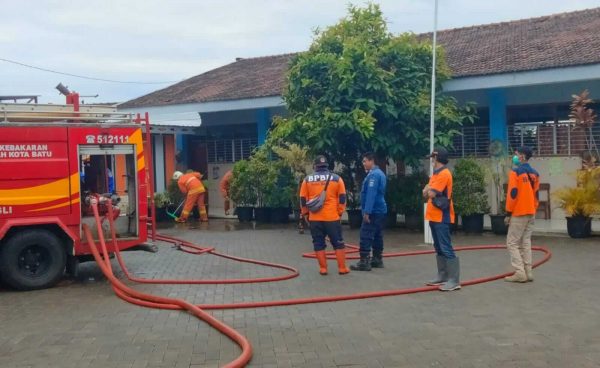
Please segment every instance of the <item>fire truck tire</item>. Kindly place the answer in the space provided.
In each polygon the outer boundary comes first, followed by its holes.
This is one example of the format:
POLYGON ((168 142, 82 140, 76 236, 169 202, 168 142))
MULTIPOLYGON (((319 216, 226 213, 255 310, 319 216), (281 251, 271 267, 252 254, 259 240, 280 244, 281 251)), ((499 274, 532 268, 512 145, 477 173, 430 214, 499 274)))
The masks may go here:
POLYGON ((50 231, 39 229, 32 229, 20 232, 8 239, 0 249, 0 276, 5 284, 17 290, 31 290, 47 288, 56 284, 63 277, 67 259, 65 249, 60 239, 50 231))

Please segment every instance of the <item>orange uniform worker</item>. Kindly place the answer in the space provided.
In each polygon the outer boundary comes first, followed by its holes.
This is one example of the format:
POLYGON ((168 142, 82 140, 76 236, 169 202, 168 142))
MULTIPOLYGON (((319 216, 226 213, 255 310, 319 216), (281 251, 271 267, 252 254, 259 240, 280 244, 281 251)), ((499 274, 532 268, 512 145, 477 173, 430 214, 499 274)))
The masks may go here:
POLYGON ((313 244, 321 275, 327 275, 327 262, 325 250, 326 246, 326 237, 328 237, 335 251, 339 274, 347 274, 350 270, 346 267, 345 258, 345 247, 340 220, 346 206, 346 192, 344 183, 341 177, 329 171, 327 160, 324 156, 318 156, 314 163, 315 172, 304 179, 300 189, 300 203, 303 216, 308 216, 313 244))
POLYGON ((173 175, 173 180, 177 180, 178 185, 181 192, 186 195, 185 204, 180 217, 174 220, 178 222, 186 222, 194 206, 197 205, 200 213, 200 220, 207 223, 208 219, 205 203, 205 188, 201 180, 202 176, 199 172, 192 172, 185 174, 177 170, 173 175))
POLYGON ((231 182, 233 175, 232 170, 228 170, 225 174, 220 182, 220 190, 222 195, 224 199, 224 205, 225 215, 229 215, 230 207, 231 209, 231 204, 229 194, 231 182))
POLYGON ((455 254, 453 249, 450 231, 450 226, 455 220, 454 208, 452 199, 453 183, 453 178, 451 172, 446 166, 449 162, 449 158, 447 150, 439 146, 428 156, 431 160, 433 167, 433 173, 430 178, 428 185, 423 189, 423 196, 428 199, 425 218, 429 221, 434 245, 436 252, 437 269, 438 273, 436 278, 427 282, 427 285, 439 285, 440 291, 451 291, 460 289, 460 268, 459 259, 455 254))
POLYGON ((532 150, 528 147, 520 147, 516 151, 512 162, 517 166, 509 174, 509 178, 507 190, 506 207, 507 217, 505 221, 509 226, 507 237, 507 247, 515 273, 504 280, 510 282, 522 282, 533 281, 532 268, 531 239, 537 210, 539 202, 538 194, 540 181, 538 172, 530 166, 528 162, 532 155, 532 150))

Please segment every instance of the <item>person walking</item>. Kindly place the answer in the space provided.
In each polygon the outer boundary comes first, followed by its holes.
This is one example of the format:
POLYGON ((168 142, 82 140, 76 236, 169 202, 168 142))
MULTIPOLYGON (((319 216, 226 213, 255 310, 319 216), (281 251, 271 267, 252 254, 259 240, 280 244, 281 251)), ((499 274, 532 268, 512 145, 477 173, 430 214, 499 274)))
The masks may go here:
POLYGON ((540 182, 538 172, 530 166, 529 160, 532 156, 532 149, 524 146, 517 149, 513 158, 513 163, 517 166, 509 173, 507 190, 506 207, 507 216, 504 221, 509 227, 507 237, 507 248, 509 252, 512 266, 515 270, 514 274, 504 278, 508 282, 524 282, 533 281, 532 266, 531 238, 535 221, 535 215, 539 204, 538 195, 540 182))
POLYGON ((204 222, 208 222, 208 218, 205 203, 205 188, 201 180, 202 174, 198 172, 192 172, 184 174, 179 171, 175 171, 172 178, 177 181, 180 191, 186 195, 185 203, 180 217, 176 218, 175 221, 183 223, 187 221, 190 213, 195 205, 197 205, 200 213, 200 221, 204 222))
POLYGON ((319 266, 319 273, 327 276, 326 237, 328 237, 335 251, 339 274, 343 275, 350 272, 346 266, 345 244, 343 240, 342 231, 340 220, 346 206, 346 195, 345 184, 341 177, 329 171, 326 157, 321 155, 314 160, 314 173, 306 177, 301 184, 299 196, 302 215, 308 218, 314 249, 319 266))
POLYGON ((362 271, 371 271, 372 268, 383 268, 383 251, 384 247, 383 234, 383 228, 386 220, 387 206, 385 201, 386 183, 386 177, 382 170, 375 163, 375 155, 369 152, 363 155, 362 163, 367 175, 362 184, 361 197, 361 210, 363 215, 363 219, 360 231, 360 250, 359 248, 360 260, 355 265, 351 265, 351 270, 362 271))
POLYGON ((434 246, 436 252, 437 272, 437 277, 427 282, 426 285, 439 286, 440 291, 451 291, 461 289, 460 280, 460 268, 459 259, 455 254, 452 244, 450 230, 450 226, 455 220, 454 208, 452 199, 453 179, 451 172, 446 166, 449 161, 447 149, 441 148, 437 148, 427 157, 432 160, 433 172, 428 183, 423 190, 423 196, 427 199, 426 218, 429 222, 434 246))

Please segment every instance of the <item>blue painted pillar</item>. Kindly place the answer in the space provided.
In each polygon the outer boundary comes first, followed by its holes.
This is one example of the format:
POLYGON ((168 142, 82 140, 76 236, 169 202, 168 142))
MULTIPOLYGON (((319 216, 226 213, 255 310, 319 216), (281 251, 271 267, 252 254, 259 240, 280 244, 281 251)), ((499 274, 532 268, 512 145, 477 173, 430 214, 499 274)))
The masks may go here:
POLYGON ((507 124, 506 101, 505 91, 502 89, 492 89, 488 91, 489 109, 490 141, 497 140, 503 142, 506 146, 507 142, 507 124))
POLYGON ((270 124, 270 114, 268 108, 257 109, 257 126, 258 146, 264 144, 270 124))

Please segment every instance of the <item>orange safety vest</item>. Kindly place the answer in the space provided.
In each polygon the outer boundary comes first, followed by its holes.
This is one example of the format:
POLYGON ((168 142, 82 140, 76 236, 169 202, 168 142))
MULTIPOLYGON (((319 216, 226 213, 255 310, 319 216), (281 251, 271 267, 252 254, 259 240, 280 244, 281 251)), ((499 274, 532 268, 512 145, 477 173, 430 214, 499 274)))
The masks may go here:
POLYGON ((525 163, 512 170, 509 175, 509 180, 507 188, 506 207, 506 211, 513 216, 520 216, 535 215, 539 204, 539 188, 540 184, 539 177, 539 173, 527 163, 525 163))
POLYGON ((450 205, 448 210, 443 211, 433 205, 431 197, 428 201, 426 209, 426 220, 438 223, 454 223, 455 219, 454 207, 452 199, 453 183, 453 179, 450 170, 445 167, 445 166, 437 170, 434 170, 433 174, 430 178, 429 183, 429 188, 450 198, 450 205))
POLYGON ((202 176, 199 172, 193 172, 182 175, 178 181, 178 185, 181 192, 185 194, 190 194, 203 193, 205 192, 205 188, 201 180, 202 176))
POLYGON ((301 184, 300 193, 301 208, 302 214, 309 215, 309 221, 339 221, 346 207, 346 194, 345 185, 342 179, 339 175, 325 171, 319 171, 306 177, 301 184), (327 189, 325 201, 322 209, 315 213, 309 212, 306 202, 315 197, 319 196, 325 188, 328 175, 332 175, 327 189))

